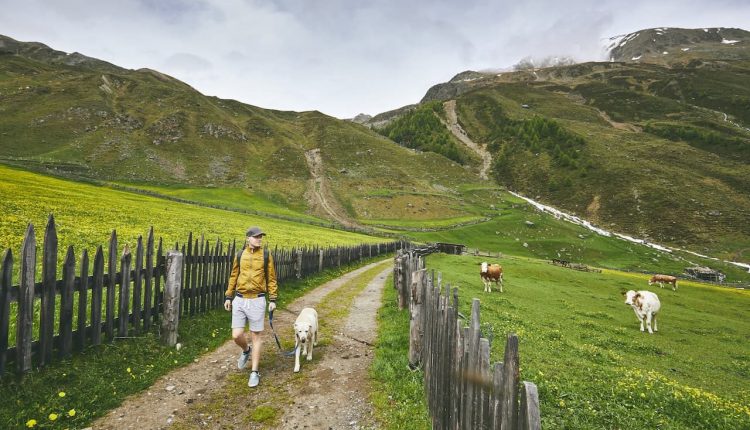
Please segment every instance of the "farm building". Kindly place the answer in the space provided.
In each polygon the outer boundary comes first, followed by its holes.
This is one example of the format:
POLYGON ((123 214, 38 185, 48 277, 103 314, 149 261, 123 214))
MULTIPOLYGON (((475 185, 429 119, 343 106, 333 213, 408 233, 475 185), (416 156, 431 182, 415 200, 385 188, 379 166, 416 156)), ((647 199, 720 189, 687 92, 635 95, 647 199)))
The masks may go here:
POLYGON ((441 243, 439 242, 434 244, 437 247, 438 251, 444 253, 448 254, 461 255, 465 250, 466 246, 461 244, 441 243))
POLYGON ((709 268, 707 267, 695 266, 686 268, 685 271, 689 276, 696 279, 708 281, 713 282, 723 283, 725 279, 726 275, 718 271, 709 268))

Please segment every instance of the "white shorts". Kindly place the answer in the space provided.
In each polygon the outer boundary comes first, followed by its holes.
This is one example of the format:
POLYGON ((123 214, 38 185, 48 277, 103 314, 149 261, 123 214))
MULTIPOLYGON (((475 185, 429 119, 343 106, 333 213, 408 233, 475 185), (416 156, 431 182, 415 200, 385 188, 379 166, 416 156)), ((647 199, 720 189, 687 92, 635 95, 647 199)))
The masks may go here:
POLYGON ((265 297, 247 298, 239 297, 235 297, 232 302, 232 329, 239 328, 245 328, 249 320, 249 325, 250 331, 257 332, 262 332, 264 329, 264 321, 266 302, 265 297))

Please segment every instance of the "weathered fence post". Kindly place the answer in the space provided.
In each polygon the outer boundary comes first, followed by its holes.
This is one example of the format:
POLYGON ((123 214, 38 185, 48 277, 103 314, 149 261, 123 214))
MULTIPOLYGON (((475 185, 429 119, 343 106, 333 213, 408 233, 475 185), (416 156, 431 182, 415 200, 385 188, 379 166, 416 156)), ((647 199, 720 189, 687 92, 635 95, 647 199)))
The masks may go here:
POLYGON ((298 248, 295 251, 296 256, 295 267, 295 274, 297 279, 301 279, 302 275, 302 261, 303 253, 302 249, 298 248))
POLYGON ((166 280, 164 290, 164 297, 163 301, 164 311, 163 317, 161 321, 161 342, 168 346, 174 346, 177 342, 179 318, 179 305, 182 280, 182 276, 183 254, 177 251, 169 251, 166 260, 166 280))
POLYGON ((0 376, 4 375, 7 358, 7 351, 9 334, 10 306, 9 293, 12 281, 13 256, 11 250, 7 249, 4 254, 1 265, 0 280, 0 376))
POLYGON ((322 272, 323 268, 323 264, 324 252, 322 248, 321 250, 320 248, 319 253, 318 272, 322 272))
POLYGON ((118 327, 117 334, 118 337, 126 337, 128 333, 128 328, 130 301, 130 268, 132 257, 128 246, 126 243, 121 259, 121 275, 119 295, 118 327))
POLYGON ((63 269, 63 284, 60 296, 59 335, 59 353, 61 357, 67 357, 71 355, 72 351, 72 341, 73 305, 75 278, 74 265, 75 267, 75 260, 73 247, 71 244, 68 249, 65 259, 63 269))
POLYGON ((53 347, 56 286, 57 280, 56 270, 58 250, 58 240, 54 218, 51 213, 45 230, 42 261, 42 284, 40 314, 39 345, 39 364, 43 366, 49 363, 52 359, 52 351, 53 347))
POLYGON ((502 395, 501 428, 515 428, 518 420, 518 397, 517 388, 519 384, 519 362, 518 339, 515 334, 509 334, 506 342, 504 359, 502 395))
POLYGON ((32 335, 33 325, 34 296, 36 265, 36 242, 33 224, 29 224, 23 241, 21 254, 20 267, 20 285, 18 297, 16 333, 16 359, 17 367, 19 372, 27 372, 31 370, 32 335))
POLYGON ((116 230, 113 230, 110 237, 108 261, 108 282, 106 296, 105 329, 106 335, 109 340, 112 341, 114 337, 114 325, 115 289, 117 269, 117 259, 116 255, 117 251, 117 239, 116 230))
POLYGON ((523 381, 522 385, 520 398, 521 402, 520 409, 519 423, 518 430, 541 430, 541 421, 539 407, 538 391, 536 385, 530 382, 523 381))
POLYGON ((411 292, 409 304, 410 314, 410 325, 409 358, 409 366, 416 369, 421 363, 421 359, 423 344, 423 324, 424 312, 423 308, 425 289, 425 280, 426 270, 422 269, 413 274, 410 292, 411 292))

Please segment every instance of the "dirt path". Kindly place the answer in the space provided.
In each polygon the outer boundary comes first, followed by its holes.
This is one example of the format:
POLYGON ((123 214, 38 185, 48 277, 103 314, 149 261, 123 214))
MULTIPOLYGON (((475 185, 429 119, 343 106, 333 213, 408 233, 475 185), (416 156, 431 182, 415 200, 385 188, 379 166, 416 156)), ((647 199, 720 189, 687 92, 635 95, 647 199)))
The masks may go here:
POLYGON ((458 123, 457 116, 455 109, 456 104, 456 100, 450 100, 443 103, 447 119, 447 123, 446 125, 453 135, 469 148, 478 154, 482 161, 482 166, 479 173, 480 178, 487 180, 488 178, 488 172, 491 166, 492 160, 491 154, 486 150, 486 146, 476 143, 470 139, 465 131, 458 123))
POLYGON ((317 307, 322 325, 324 318, 335 317, 328 314, 320 301, 333 291, 343 294, 353 279, 378 265, 384 268, 354 300, 350 313, 333 334, 321 332, 321 345, 315 348, 313 362, 303 361, 301 371, 293 374, 294 357, 281 357, 267 323, 261 362, 261 385, 254 390, 247 387, 249 369, 237 370, 236 365, 239 348, 230 340, 216 350, 198 358, 194 363, 164 376, 145 392, 131 398, 92 425, 92 429, 157 429, 216 428, 353 429, 374 428, 368 397, 367 374, 372 355, 373 327, 385 279, 392 269, 389 259, 362 267, 319 287, 274 314, 274 326, 285 350, 293 348, 292 325, 298 311, 307 306, 317 307), (270 414, 271 419, 264 419, 263 413, 270 414))
POLYGON ((346 227, 362 227, 345 215, 343 209, 330 192, 323 167, 323 163, 319 147, 305 152, 306 161, 312 178, 308 181, 308 185, 305 196, 313 211, 326 215, 346 227))
POLYGON ((620 130, 635 132, 641 132, 642 130, 641 128, 633 124, 627 123, 622 123, 614 121, 610 118, 606 112, 597 109, 599 116, 607 122, 614 128, 620 130))

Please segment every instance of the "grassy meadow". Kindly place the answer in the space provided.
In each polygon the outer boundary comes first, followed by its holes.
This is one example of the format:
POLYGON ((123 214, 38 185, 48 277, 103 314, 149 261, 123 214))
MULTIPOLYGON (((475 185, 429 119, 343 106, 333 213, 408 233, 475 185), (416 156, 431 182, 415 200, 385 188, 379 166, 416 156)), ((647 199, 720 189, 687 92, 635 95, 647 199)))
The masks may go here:
MULTIPOLYGON (((674 429, 746 429, 750 427, 750 320, 750 292, 685 281, 680 282, 678 291, 649 287, 645 275, 606 270, 601 273, 582 272, 553 266, 547 262, 523 257, 505 257, 499 260, 505 271, 505 293, 484 294, 477 270, 482 257, 435 255, 427 257, 428 269, 442 272, 444 281, 459 289, 460 312, 469 316, 472 297, 481 299, 482 335, 492 339, 492 362, 502 360, 505 336, 512 331, 519 336, 522 379, 536 383, 539 389, 543 428, 558 429, 624 429, 647 428, 674 429), (639 324, 631 307, 625 305, 621 291, 647 289, 658 293, 662 304, 658 332, 653 335, 639 332, 639 324)), ((408 332, 408 323, 399 329, 408 332)))
POLYGON ((409 236, 418 241, 457 243, 480 250, 541 259, 561 259, 600 267, 638 272, 655 272, 679 275, 688 267, 696 265, 707 266, 727 274, 727 282, 739 282, 747 285, 750 280, 750 275, 742 268, 719 261, 706 259, 682 252, 667 253, 612 237, 605 237, 579 226, 557 219, 547 214, 541 213, 525 202, 505 193, 502 198, 494 200, 497 211, 491 220, 453 229, 428 232, 409 232, 409 236), (531 221, 534 225, 528 225, 526 221, 531 221))
POLYGON ((113 230, 117 230, 119 247, 127 243, 133 248, 138 236, 147 236, 149 227, 153 226, 156 237, 162 237, 167 247, 177 241, 184 244, 189 233, 202 234, 210 241, 219 238, 223 241, 244 240, 244 233, 250 225, 260 225, 268 234, 264 243, 271 246, 288 247, 310 245, 320 246, 367 243, 373 243, 384 240, 370 236, 241 213, 186 204, 94 185, 69 181, 0 165, 0 214, 0 249, 11 248, 16 256, 28 224, 32 222, 37 233, 37 244, 41 245, 48 215, 54 214, 58 230, 58 238, 61 248, 73 244, 77 253, 86 248, 91 253, 100 245, 106 245, 113 230))
POLYGON ((258 191, 251 192, 247 189, 224 187, 195 187, 180 185, 157 185, 142 183, 126 183, 114 182, 116 186, 121 187, 125 190, 144 191, 148 193, 152 193, 158 197, 162 196, 194 202, 204 205, 254 213, 261 215, 268 214, 286 217, 305 222, 329 223, 330 222, 304 213, 305 209, 305 201, 279 201, 275 195, 268 195, 258 191))

